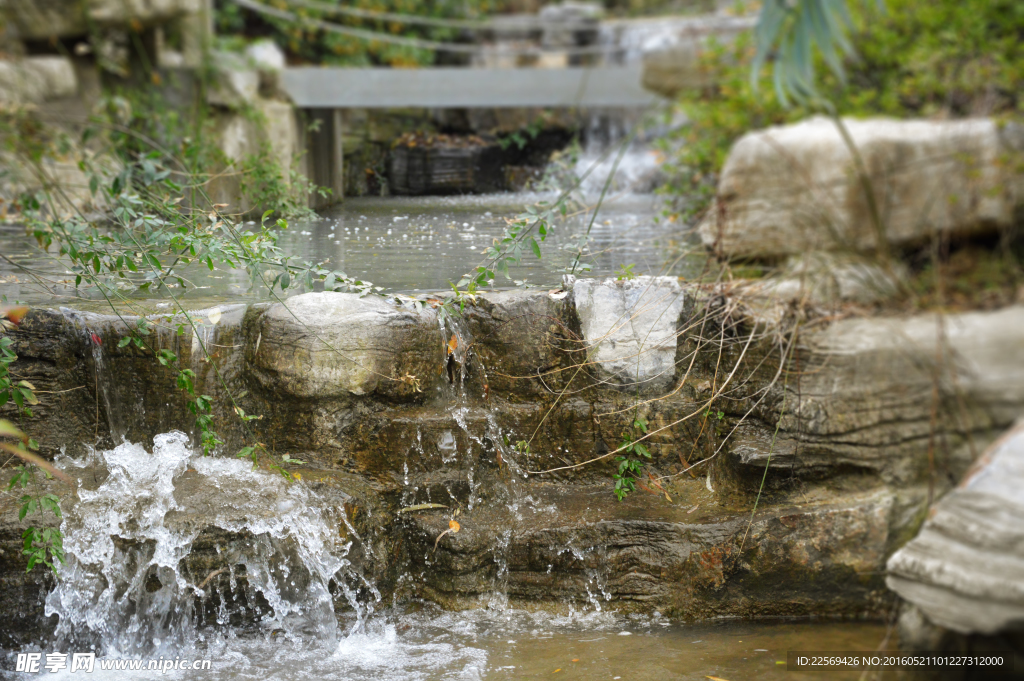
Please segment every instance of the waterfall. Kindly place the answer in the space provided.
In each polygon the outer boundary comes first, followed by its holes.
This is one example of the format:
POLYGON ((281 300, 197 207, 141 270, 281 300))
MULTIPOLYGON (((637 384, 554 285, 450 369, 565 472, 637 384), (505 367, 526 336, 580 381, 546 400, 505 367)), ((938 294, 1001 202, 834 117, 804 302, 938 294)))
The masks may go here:
POLYGON ((340 638, 332 591, 339 591, 357 615, 349 631, 359 630, 373 607, 359 601, 351 584, 361 582, 346 557, 353 543, 340 538, 337 528, 348 520, 337 516, 344 514, 301 484, 290 483, 281 476, 253 469, 248 461, 197 456, 182 432, 156 435, 152 454, 137 444, 125 443, 107 451, 95 451, 82 462, 62 461, 64 468, 80 476, 79 502, 69 509, 62 525, 68 559, 56 588, 46 599, 46 615, 59 615, 56 636, 59 648, 91 649, 108 657, 151 655, 190 646, 203 637, 201 624, 208 619, 223 624, 249 619, 265 635, 332 643, 340 638), (223 529, 209 562, 190 559, 199 542, 202 527, 223 529))

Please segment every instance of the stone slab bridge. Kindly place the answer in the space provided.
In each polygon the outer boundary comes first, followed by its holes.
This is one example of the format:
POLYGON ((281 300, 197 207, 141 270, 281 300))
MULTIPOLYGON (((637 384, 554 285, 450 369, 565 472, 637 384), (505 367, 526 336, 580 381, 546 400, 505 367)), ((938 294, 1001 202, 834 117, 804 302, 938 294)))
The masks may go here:
POLYGON ((281 86, 307 121, 319 121, 319 125, 302 135, 307 141, 307 167, 315 184, 332 188, 335 197, 343 196, 343 109, 521 108, 525 107, 584 109, 622 108, 641 109, 654 105, 661 98, 641 86, 642 64, 637 65, 554 68, 486 68, 442 67, 417 69, 300 67, 283 69, 281 86))

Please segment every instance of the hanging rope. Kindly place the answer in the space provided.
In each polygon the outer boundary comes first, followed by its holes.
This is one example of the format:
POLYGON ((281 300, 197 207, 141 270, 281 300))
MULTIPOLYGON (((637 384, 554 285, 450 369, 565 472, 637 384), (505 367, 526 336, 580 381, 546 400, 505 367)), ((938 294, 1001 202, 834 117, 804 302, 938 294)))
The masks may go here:
MULTIPOLYGON (((254 0, 232 0, 236 5, 263 15, 272 17, 293 23, 312 27, 371 42, 381 42, 395 44, 413 48, 441 52, 468 54, 480 54, 487 50, 487 46, 471 44, 444 42, 413 38, 346 26, 309 17, 302 17, 290 12, 267 6, 254 0)), ((561 48, 557 52, 572 55, 604 54, 609 55, 625 51, 625 47, 596 45, 579 47, 561 48)), ((536 54, 541 51, 539 47, 522 48, 518 47, 501 48, 500 54, 536 54)), ((309 2, 311 0, 291 0, 297 4, 323 4, 309 2)))
MULTIPOLYGON (((455 19, 428 17, 351 7, 314 0, 285 0, 291 5, 333 14, 338 14, 366 19, 413 25, 474 30, 479 31, 509 28, 501 23, 488 19, 455 19)), ((531 17, 522 23, 530 28, 540 29, 547 25, 554 25, 563 30, 583 30, 596 28, 594 22, 569 21, 563 22, 546 22, 531 17)))

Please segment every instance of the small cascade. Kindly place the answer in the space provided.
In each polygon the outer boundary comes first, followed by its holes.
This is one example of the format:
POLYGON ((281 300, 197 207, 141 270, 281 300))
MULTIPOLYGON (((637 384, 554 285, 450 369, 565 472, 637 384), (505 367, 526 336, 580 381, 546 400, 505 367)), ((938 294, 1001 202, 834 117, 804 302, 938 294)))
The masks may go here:
POLYGON ((583 149, 576 160, 575 175, 583 179, 579 189, 584 196, 596 198, 608 184, 608 195, 620 193, 639 194, 650 194, 660 182, 663 155, 633 133, 632 127, 640 124, 636 117, 609 116, 594 112, 589 116, 583 149))
MULTIPOLYGON (((463 510, 472 512, 474 504, 479 506, 479 515, 466 517, 465 523, 474 523, 474 517, 485 519, 490 536, 488 552, 494 563, 490 592, 482 595, 481 604, 491 610, 508 612, 510 608, 508 595, 512 552, 530 518, 537 515, 550 516, 558 511, 530 494, 525 484, 528 477, 520 459, 524 455, 515 445, 525 435, 501 427, 497 412, 490 402, 482 397, 482 387, 487 381, 486 369, 472 351, 473 340, 464 319, 440 314, 438 322, 448 355, 448 373, 442 389, 455 429, 461 430, 464 437, 457 438, 448 430, 442 432, 435 445, 446 467, 460 467, 469 484, 468 502, 463 510), (471 405, 476 412, 483 411, 483 429, 475 419, 475 429, 470 426, 471 405), (481 465, 483 456, 493 457, 496 467, 481 465), (460 442, 466 443, 467 451, 456 451, 460 442)), ((570 553, 574 564, 587 566, 583 571, 584 587, 587 597, 585 603, 569 604, 574 613, 601 612, 603 603, 611 599, 607 584, 607 570, 603 560, 594 561, 594 556, 604 556, 606 546, 578 548, 570 541, 565 547, 556 547, 556 554, 570 553)), ((416 493, 407 490, 404 501, 411 502, 416 493)), ((447 500, 427 498, 427 502, 452 503, 447 500)))
POLYGON ((442 382, 443 398, 454 425, 461 433, 462 438, 455 438, 449 430, 443 433, 436 446, 446 465, 460 465, 468 483, 468 496, 464 510, 469 511, 482 504, 507 514, 508 520, 494 538, 489 548, 494 564, 491 593, 483 600, 489 609, 507 610, 508 565, 509 553, 518 522, 522 520, 519 509, 523 497, 520 482, 522 473, 516 464, 508 438, 500 429, 495 412, 486 398, 487 370, 472 350, 474 342, 464 318, 439 313, 438 322, 447 355, 447 380, 442 382), (485 477, 495 478, 493 468, 481 466, 482 456, 493 456, 498 467, 497 484, 487 484, 484 494, 485 477), (471 427, 469 420, 473 410, 484 412, 484 429, 471 427), (446 454, 446 447, 455 448, 460 439, 465 443, 466 452, 446 454))
MULTIPOLYGON (((85 354, 92 357, 97 401, 102 402, 111 440, 115 445, 123 443, 127 436, 127 418, 132 415, 126 410, 126 403, 131 404, 131 400, 125 401, 122 397, 120 386, 113 376, 108 364, 103 345, 103 329, 91 327, 85 316, 76 311, 65 308, 60 308, 64 318, 77 332, 86 350, 85 354)), ((96 432, 98 438, 101 433, 96 432)))
POLYGON ((64 468, 81 476, 80 501, 68 510, 63 525, 68 562, 54 591, 46 598, 46 614, 60 616, 55 636, 61 648, 91 649, 108 658, 179 651, 204 639, 203 623, 253 622, 262 634, 331 644, 340 636, 334 604, 337 592, 357 613, 349 631, 360 630, 373 608, 364 601, 380 600, 371 584, 354 571, 347 557, 353 542, 340 539, 338 528, 347 522, 342 509, 336 509, 302 485, 290 483, 278 475, 252 469, 248 461, 196 456, 185 433, 158 434, 152 453, 131 442, 106 451, 94 451, 84 462, 62 461, 64 468), (200 556, 199 540, 205 530, 215 533, 215 551, 200 556), (360 589, 372 594, 368 600, 359 598, 360 589), (103 481, 90 487, 90 479, 103 481))

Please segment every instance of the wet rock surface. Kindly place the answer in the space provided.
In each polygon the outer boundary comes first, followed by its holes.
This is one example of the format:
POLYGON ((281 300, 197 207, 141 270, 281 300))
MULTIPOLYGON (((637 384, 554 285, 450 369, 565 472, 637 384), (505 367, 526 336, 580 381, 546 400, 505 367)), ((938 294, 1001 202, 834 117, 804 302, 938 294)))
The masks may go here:
POLYGON ((959 485, 931 508, 919 535, 889 559, 887 584, 904 599, 912 603, 931 623, 960 634, 991 634, 1018 629, 1024 621, 1024 504, 1021 481, 1024 476, 1024 422, 1004 435, 981 457, 959 485))
POLYGON ((672 384, 675 374, 675 360, 677 326, 687 300, 677 280, 667 277, 638 277, 628 281, 605 280, 601 282, 583 279, 572 281, 574 301, 586 347, 587 356, 600 376, 614 385, 647 393, 662 391, 672 384))
MULTIPOLYGON (((877 615, 887 606, 883 573, 887 559, 918 530, 928 501, 953 486, 987 442, 1013 422, 1024 405, 1024 307, 937 317, 848 319, 803 330, 792 355, 799 371, 780 379, 780 324, 729 298, 729 290, 646 279, 638 282, 576 282, 562 290, 484 293, 458 318, 438 320, 435 309, 411 310, 371 296, 319 293, 293 297, 284 305, 223 306, 191 313, 197 326, 178 335, 175 315, 156 316, 152 346, 172 349, 197 375, 197 389, 214 397, 214 415, 226 459, 254 438, 268 446, 267 464, 287 454, 306 463, 282 465, 352 521, 334 528, 355 537, 349 556, 356 572, 374 580, 382 597, 424 596, 450 607, 475 607, 496 598, 547 610, 575 603, 684 616, 877 615), (637 413, 648 422, 650 459, 642 487, 620 504, 610 490, 623 430, 637 413), (606 367, 630 363, 636 347, 658 359, 643 370, 662 383, 639 399, 606 367), (633 333, 604 347, 618 318, 631 318, 633 333), (244 430, 231 415, 234 404, 263 417, 244 430), (220 379, 202 358, 204 345, 217 348, 220 379), (604 363, 586 364, 587 354, 613 351, 604 363), (428 502, 444 508, 401 511, 428 502), (461 530, 441 536, 454 519, 461 530)), ((121 437, 146 444, 157 433, 194 428, 172 373, 155 362, 150 351, 117 346, 135 320, 67 311, 33 310, 13 333, 19 374, 49 394, 22 427, 40 439, 44 456, 53 457, 63 443, 79 458, 86 443, 108 447, 121 437)), ((184 566, 194 583, 231 563, 223 547, 250 540, 237 523, 209 519, 212 510, 228 503, 224 516, 247 511, 185 470, 167 522, 196 534, 184 566)), ((6 602, 40 622, 40 595, 52 586, 40 570, 25 575, 15 495, 3 492, 2 544, 6 602)), ((239 594, 221 572, 210 581, 228 602, 239 594)))
POLYGON ((413 398, 416 393, 416 384, 401 381, 406 376, 417 376, 421 382, 436 369, 444 342, 432 314, 399 309, 375 297, 325 292, 305 294, 270 307, 253 322, 248 334, 256 333, 256 339, 250 350, 255 377, 264 385, 300 398, 330 398, 342 396, 368 396, 372 394, 395 398, 413 398))
POLYGON ((884 492, 844 496, 839 502, 820 497, 811 503, 775 505, 752 520, 748 512, 723 504, 700 481, 676 487, 673 501, 650 495, 619 504, 604 486, 532 485, 524 489, 511 519, 487 502, 460 517, 463 530, 434 543, 448 523, 439 513, 415 515, 410 539, 413 570, 422 574, 425 595, 455 608, 486 601, 496 591, 505 593, 519 605, 533 603, 556 608, 568 602, 586 608, 588 604, 646 612, 654 611, 691 620, 722 616, 740 616, 872 613, 880 611, 885 591, 880 575, 888 546, 894 495, 884 492))

